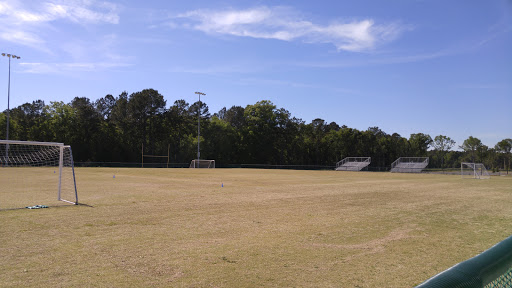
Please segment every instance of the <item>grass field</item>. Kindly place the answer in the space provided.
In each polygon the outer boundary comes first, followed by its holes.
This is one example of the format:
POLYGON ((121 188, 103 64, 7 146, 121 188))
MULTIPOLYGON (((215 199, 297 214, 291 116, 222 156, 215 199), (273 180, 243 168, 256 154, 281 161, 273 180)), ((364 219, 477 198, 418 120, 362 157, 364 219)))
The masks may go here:
MULTIPOLYGON (((25 209, 0 211, 0 286, 83 287, 383 287, 412 287, 457 263, 478 254, 512 234, 512 177, 494 177, 489 180, 470 180, 451 175, 403 174, 388 173, 235 169, 184 169, 78 168, 76 172, 79 200, 89 206, 63 206, 34 210, 25 209)), ((0 207, 18 196, 2 188, 0 195, 0 207)), ((30 193, 36 193, 40 187, 36 176, 23 182, 33 187, 30 193)), ((2 183, 9 183, 8 169, 0 170, 2 183)))

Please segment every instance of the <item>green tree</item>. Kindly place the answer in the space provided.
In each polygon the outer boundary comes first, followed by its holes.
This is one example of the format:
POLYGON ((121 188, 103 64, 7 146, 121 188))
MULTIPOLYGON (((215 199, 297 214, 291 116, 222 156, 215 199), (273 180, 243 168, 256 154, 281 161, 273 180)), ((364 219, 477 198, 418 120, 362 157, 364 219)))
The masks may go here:
POLYGON ((242 129, 241 134, 242 143, 240 159, 244 159, 246 163, 278 164, 275 158, 276 154, 274 150, 276 142, 278 138, 278 115, 275 104, 267 100, 262 100, 253 105, 248 105, 244 110, 244 122, 246 123, 242 129))
POLYGON ((468 139, 464 140, 463 144, 459 147, 465 151, 467 153, 469 153, 469 157, 471 160, 471 162, 475 162, 476 160, 477 153, 482 146, 483 145, 480 139, 476 138, 472 136, 469 136, 468 139))
POLYGON ((170 144, 171 150, 171 157, 174 162, 189 162, 190 160, 195 158, 194 153, 194 141, 197 148, 197 118, 189 114, 189 105, 185 100, 181 99, 182 100, 176 100, 172 106, 164 113, 164 130, 166 133, 168 138, 167 142, 170 144))
POLYGON ((97 138, 99 134, 102 119, 100 114, 87 97, 76 97, 71 101, 70 105, 73 111, 72 120, 69 125, 72 127, 71 142, 68 143, 73 147, 73 152, 77 161, 97 161, 95 153, 99 150, 97 146, 102 144, 97 138))
POLYGON ((109 94, 104 97, 97 100, 96 99, 95 105, 96 109, 101 115, 104 120, 110 120, 111 115, 114 108, 116 104, 116 99, 110 94, 109 94))
POLYGON ((441 160, 441 167, 444 171, 444 159, 447 152, 451 150, 451 148, 455 145, 455 141, 450 138, 450 137, 442 135, 439 135, 435 137, 433 143, 432 141, 432 145, 441 160))
POLYGON ((140 145, 144 144, 145 153, 153 154, 159 140, 162 135, 161 131, 158 126, 161 122, 165 108, 166 102, 163 96, 153 89, 144 89, 144 90, 131 94, 128 100, 127 107, 129 123, 133 126, 131 143, 135 144, 133 147, 134 151, 140 151, 140 145))
MULTIPOLYGON (((102 125, 102 130, 107 136, 108 141, 104 143, 109 143, 113 148, 113 152, 106 149, 102 150, 102 154, 108 154, 107 159, 111 159, 111 161, 138 161, 140 158, 140 150, 136 149, 140 146, 140 143, 134 142, 132 135, 134 134, 133 131, 135 129, 131 123, 130 114, 128 110, 128 93, 124 91, 115 99, 115 103, 111 109, 109 117, 108 116, 106 125, 102 125)), ((97 108, 102 115, 106 115, 101 111, 105 111, 97 108)))
POLYGON ((50 105, 45 106, 43 113, 47 114, 48 118, 45 124, 43 129, 47 132, 47 137, 45 137, 45 141, 48 141, 64 143, 71 143, 74 131, 72 125, 74 118, 74 113, 73 109, 70 105, 60 101, 56 102, 50 102, 50 105))
POLYGON ((245 124, 245 110, 243 107, 239 106, 232 106, 231 108, 227 110, 224 116, 224 120, 226 121, 237 130, 240 131, 245 124))
POLYGON ((11 109, 10 114, 11 127, 10 128, 10 139, 25 140, 40 141, 43 131, 41 131, 41 123, 44 119, 43 111, 45 106, 44 101, 40 100, 36 100, 31 103, 26 103, 19 106, 13 109, 11 109))
POLYGON ((238 141, 237 133, 234 128, 225 121, 220 119, 216 115, 210 119, 209 123, 201 134, 204 138, 204 144, 201 148, 202 155, 204 154, 209 159, 215 159, 217 164, 227 164, 236 162, 236 155, 237 149, 236 145, 238 141))
POLYGON ((406 138, 397 133, 394 133, 390 136, 391 140, 391 147, 392 147, 390 152, 388 155, 386 166, 388 166, 394 161, 400 157, 404 156, 402 155, 407 155, 408 151, 409 142, 406 138))
POLYGON ((427 151, 432 142, 432 138, 427 134, 419 133, 414 133, 416 134, 411 134, 409 140, 410 149, 411 156, 418 157, 423 157, 427 156, 427 151))
POLYGON ((503 167, 504 171, 506 168, 508 174, 510 167, 510 162, 512 146, 512 139, 507 138, 502 140, 495 145, 495 150, 501 153, 503 153, 503 167), (508 157, 508 167, 506 164, 506 160, 508 157))
POLYGON ((325 120, 319 118, 315 118, 311 123, 306 126, 306 145, 309 156, 308 159, 309 159, 308 164, 320 165, 326 161, 327 144, 326 140, 327 130, 327 126, 325 120))

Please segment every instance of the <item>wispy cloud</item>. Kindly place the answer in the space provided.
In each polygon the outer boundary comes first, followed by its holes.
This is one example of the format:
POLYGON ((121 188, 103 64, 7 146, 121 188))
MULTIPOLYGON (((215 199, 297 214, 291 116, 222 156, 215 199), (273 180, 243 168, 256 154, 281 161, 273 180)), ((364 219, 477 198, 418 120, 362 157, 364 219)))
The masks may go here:
POLYGON ((63 62, 41 62, 29 63, 25 62, 20 64, 22 73, 47 74, 66 74, 70 72, 97 72, 105 70, 122 69, 133 65, 133 57, 128 56, 123 56, 117 53, 118 37, 116 34, 109 34, 101 37, 97 37, 94 46, 88 45, 88 41, 76 40, 60 44, 59 46, 66 52, 67 56, 63 58, 63 62))
POLYGON ((280 80, 276 79, 258 78, 242 78, 237 80, 236 85, 265 85, 282 86, 295 88, 302 89, 309 89, 317 91, 329 90, 338 93, 356 95, 360 94, 360 91, 353 89, 346 88, 342 88, 338 86, 334 87, 326 85, 314 84, 294 81, 280 80))
POLYGON ((118 6, 114 4, 106 2, 86 1, 76 1, 44 2, 40 2, 36 5, 24 5, 18 1, 7 1, 0 4, 0 15, 6 16, 12 22, 13 20, 16 24, 31 23, 49 22, 63 19, 75 22, 85 23, 92 23, 96 24, 101 23, 119 24, 118 6))
POLYGON ((44 43, 44 40, 34 33, 29 32, 20 30, 16 31, 9 31, 5 29, 0 28, 0 38, 3 40, 14 43, 32 47, 36 47, 41 44, 44 43))
POLYGON ((119 24, 119 6, 106 2, 97 2, 93 0, 78 0, 43 2, 33 2, 29 5, 21 1, 11 0, 9 1, 0 2, 0 40, 27 46, 41 50, 46 50, 41 46, 46 42, 44 38, 44 33, 40 33, 46 28, 51 27, 52 23, 59 20, 77 23, 82 25, 89 24, 119 24))
MULTIPOLYGON (((174 19, 183 21, 180 26, 202 31, 209 34, 228 35, 266 39, 275 39, 285 41, 301 40, 308 43, 331 43, 339 50, 362 52, 374 49, 381 44, 394 40, 410 27, 396 23, 384 23, 376 24, 374 19, 369 19, 346 21, 336 20, 327 25, 316 24, 299 16, 293 9, 284 7, 268 7, 264 6, 245 10, 196 10, 183 13, 174 19)), ((175 28, 177 23, 172 23, 175 28)))
POLYGON ((397 55, 391 56, 378 54, 374 57, 367 57, 356 59, 345 59, 341 61, 325 61, 321 62, 319 61, 301 62, 295 61, 292 63, 288 63, 288 65, 313 68, 334 68, 357 67, 374 66, 378 65, 401 64, 420 62, 452 55, 459 53, 456 51, 445 50, 429 53, 405 55, 397 55))
MULTIPOLYGON (((73 37, 65 36, 68 31, 67 26, 74 25, 80 28, 96 25, 115 25, 119 23, 121 7, 116 4, 95 0, 76 0, 30 1, 9 0, 0 2, 0 44, 7 43, 28 47, 32 49, 44 52, 48 57, 49 62, 31 63, 19 63, 23 73, 54 74, 61 74, 73 72, 95 71, 120 68, 130 66, 128 58, 120 56, 117 52, 117 38, 115 34, 106 35, 87 33, 91 29, 84 29, 74 30, 73 37), (62 63, 53 62, 57 59, 62 59, 62 63), (82 36, 81 31, 87 32, 82 36), (95 45, 90 45, 93 40, 95 45)), ((44 61, 45 56, 37 58, 44 61)))
POLYGON ((21 68, 20 72, 24 73, 43 74, 67 74, 70 72, 97 72, 103 70, 110 69, 123 68, 128 67, 133 65, 129 63, 111 62, 83 62, 61 63, 25 63, 23 62, 19 64, 21 68))

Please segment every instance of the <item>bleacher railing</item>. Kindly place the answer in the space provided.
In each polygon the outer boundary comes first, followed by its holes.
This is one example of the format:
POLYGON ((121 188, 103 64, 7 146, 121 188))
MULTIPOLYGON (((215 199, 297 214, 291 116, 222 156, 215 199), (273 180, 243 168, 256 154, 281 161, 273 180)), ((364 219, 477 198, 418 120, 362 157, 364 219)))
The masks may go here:
POLYGON ((337 161, 336 168, 337 169, 347 163, 353 162, 357 162, 358 164, 358 165, 355 166, 368 166, 371 162, 371 157, 347 157, 342 160, 338 162, 337 161), (360 164, 358 163, 362 163, 360 164))
POLYGON ((400 157, 391 164, 391 172, 413 172, 418 173, 428 166, 429 161, 429 157, 400 157))
POLYGON ((429 161, 429 158, 427 157, 400 157, 391 164, 391 168, 395 168, 398 164, 405 163, 423 163, 428 165, 429 161))

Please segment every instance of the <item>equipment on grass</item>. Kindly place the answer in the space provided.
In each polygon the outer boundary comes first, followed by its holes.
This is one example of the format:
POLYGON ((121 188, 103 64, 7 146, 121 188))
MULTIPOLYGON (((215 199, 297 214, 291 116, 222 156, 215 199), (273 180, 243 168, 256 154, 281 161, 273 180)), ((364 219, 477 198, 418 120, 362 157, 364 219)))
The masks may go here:
POLYGON ((461 176, 462 178, 483 179, 489 179, 490 175, 487 171, 485 167, 482 163, 474 163, 462 162, 461 165, 461 176))
POLYGON ((37 205, 33 206, 28 206, 24 208, 31 209, 36 209, 49 208, 48 206, 44 205, 37 205))
POLYGON ((371 157, 347 157, 337 163, 336 166, 335 170, 340 171, 360 171, 368 166, 371 162, 371 157))
POLYGON ((195 159, 191 161, 189 168, 215 168, 215 160, 201 160, 195 159))
POLYGON ((391 172, 406 173, 421 173, 423 169, 427 167, 429 162, 429 158, 427 157, 400 157, 391 164, 391 172))
MULTIPOLYGON (((11 198, 22 198, 23 192, 30 191, 30 195, 38 195, 38 197, 44 197, 48 191, 50 195, 56 192, 57 200, 73 204, 78 204, 78 198, 77 193, 73 159, 71 147, 62 143, 44 142, 24 141, 0 140, 0 171, 6 182, 2 184, 0 196, 0 208, 3 208, 2 192, 11 198)), ((16 199, 14 206, 20 205, 23 199, 16 199)), ((20 207, 26 207, 26 204, 20 207)))

